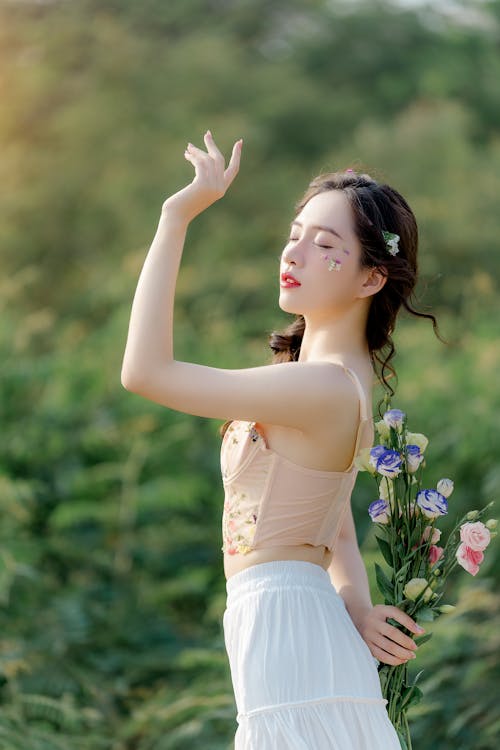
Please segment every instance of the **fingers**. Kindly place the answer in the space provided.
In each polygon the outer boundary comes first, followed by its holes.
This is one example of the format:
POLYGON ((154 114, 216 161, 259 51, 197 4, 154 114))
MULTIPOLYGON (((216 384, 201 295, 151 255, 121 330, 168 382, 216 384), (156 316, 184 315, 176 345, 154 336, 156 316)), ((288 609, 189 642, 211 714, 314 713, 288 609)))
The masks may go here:
POLYGON ((231 184, 239 170, 240 160, 243 140, 241 139, 234 144, 229 164, 226 170, 224 171, 225 162, 224 157, 216 145, 211 133, 208 129, 204 136, 204 141, 208 151, 204 151, 189 142, 184 154, 185 158, 200 170, 204 172, 208 169, 216 181, 223 183, 225 190, 231 184))
POLYGON ((378 633, 372 637, 372 643, 395 657, 404 661, 415 658, 416 654, 415 655, 416 646, 410 649, 399 645, 391 635, 387 636, 382 633, 378 633))
POLYGON ((406 650, 406 658, 410 658, 416 650, 417 646, 411 638, 398 629, 387 623, 382 623, 381 626, 380 632, 389 639, 393 641, 406 650))
POLYGON ((224 177, 226 185, 229 186, 234 179, 239 170, 242 147, 243 143, 242 138, 234 144, 230 161, 228 166, 224 173, 224 177))
POLYGON ((210 156, 222 164, 223 168, 225 163, 224 157, 216 145, 210 130, 208 130, 204 136, 204 140, 207 147, 207 150, 210 156))
POLYGON ((387 621, 388 616, 410 630, 421 632, 412 618, 395 606, 387 605, 376 605, 373 609, 373 617, 365 638, 373 655, 382 662, 393 665, 402 664, 415 657, 417 646, 411 637, 387 621))
POLYGON ((379 660, 380 662, 394 666, 398 666, 404 663, 407 660, 402 660, 396 657, 385 651, 377 646, 372 646, 370 650, 373 656, 379 660))
POLYGON ((380 611, 384 610, 384 617, 391 617, 409 630, 417 634, 421 634, 426 631, 418 625, 411 617, 395 606, 389 605, 379 605, 380 611))

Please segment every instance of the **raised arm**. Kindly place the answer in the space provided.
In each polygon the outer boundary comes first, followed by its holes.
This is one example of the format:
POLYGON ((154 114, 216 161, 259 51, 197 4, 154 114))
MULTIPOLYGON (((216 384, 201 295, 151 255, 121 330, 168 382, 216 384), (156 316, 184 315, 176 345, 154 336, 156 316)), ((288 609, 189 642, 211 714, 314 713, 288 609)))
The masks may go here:
POLYGON ((173 409, 195 415, 220 419, 238 419, 283 425, 304 430, 331 417, 353 424, 357 417, 357 396, 351 381, 340 366, 329 362, 290 362, 245 369, 229 370, 174 360, 173 323, 175 287, 188 225, 195 216, 224 195, 239 169, 241 141, 235 142, 228 168, 224 169, 224 159, 208 131, 205 137, 207 152, 190 145, 184 155, 194 165, 196 174, 192 183, 166 200, 163 205, 158 227, 140 275, 133 303, 121 377, 123 386, 127 389, 173 409))

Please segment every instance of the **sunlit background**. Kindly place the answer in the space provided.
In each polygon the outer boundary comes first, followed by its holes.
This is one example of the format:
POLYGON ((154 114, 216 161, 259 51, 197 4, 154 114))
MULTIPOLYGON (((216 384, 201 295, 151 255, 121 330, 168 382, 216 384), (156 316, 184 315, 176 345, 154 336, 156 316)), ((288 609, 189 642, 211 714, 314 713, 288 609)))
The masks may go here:
MULTIPOLYGON (((426 486, 445 476, 456 481, 445 530, 456 515, 496 500, 492 515, 499 516, 500 476, 499 339, 498 273, 500 266, 500 2, 341 2, 334 0, 75 0, 0 2, 0 299, 1 415, 0 468, 0 750, 226 750, 232 747, 236 713, 221 625, 225 594, 221 547, 222 488, 219 465, 220 423, 167 410, 123 390, 119 377, 131 303, 141 265, 155 230, 162 201, 192 178, 192 168, 182 156, 188 140, 200 146, 207 127, 227 154, 237 137, 245 139, 241 170, 229 193, 190 226, 176 296, 175 358, 220 367, 249 367, 270 362, 269 334, 291 320, 278 306, 278 261, 295 202, 316 172, 349 167, 364 169, 402 191, 417 215, 421 236, 418 308, 436 314, 446 346, 435 337, 429 321, 401 318, 396 333, 398 382, 392 406, 407 411, 411 430, 428 435, 426 486)), ((495 539, 476 579, 460 570, 446 597, 457 609, 434 625, 434 637, 421 651, 414 670, 423 669, 424 700, 411 714, 415 747, 433 750, 498 750, 499 738, 500 557, 495 539)), ((352 504, 369 573, 377 555, 366 507, 372 499, 372 481, 360 473, 352 504)))

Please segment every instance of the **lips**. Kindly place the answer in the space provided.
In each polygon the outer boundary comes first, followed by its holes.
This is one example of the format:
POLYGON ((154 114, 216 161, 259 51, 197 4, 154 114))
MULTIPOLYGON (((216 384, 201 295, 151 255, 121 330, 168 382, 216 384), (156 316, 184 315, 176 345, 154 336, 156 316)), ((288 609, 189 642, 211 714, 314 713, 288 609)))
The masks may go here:
POLYGON ((281 285, 286 287, 299 286, 300 286, 300 282, 291 274, 287 272, 281 274, 281 285))

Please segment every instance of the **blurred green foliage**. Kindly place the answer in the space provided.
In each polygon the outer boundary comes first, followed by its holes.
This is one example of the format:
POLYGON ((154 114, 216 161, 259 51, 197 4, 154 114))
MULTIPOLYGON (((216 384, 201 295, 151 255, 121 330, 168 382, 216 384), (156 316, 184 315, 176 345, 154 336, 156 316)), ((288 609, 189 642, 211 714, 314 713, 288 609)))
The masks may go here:
MULTIPOLYGON (((455 3, 453 14, 433 4, 410 10, 388 2, 221 0, 18 2, 0 0, 0 167, 3 187, 0 211, 2 399, 0 461, 0 750, 169 750, 230 748, 235 728, 235 709, 221 626, 225 595, 220 546, 221 497, 218 424, 161 408, 122 390, 120 371, 132 294, 164 198, 192 178, 182 153, 188 139, 197 144, 208 126, 226 152, 237 137, 244 137, 242 169, 229 194, 190 227, 176 298, 175 357, 225 368, 268 363, 267 334, 289 320, 277 307, 277 261, 294 204, 311 177, 321 170, 359 166, 397 186, 415 209, 421 232, 419 306, 436 313, 448 346, 436 340, 428 321, 401 319, 396 334, 399 385, 392 404, 408 412, 411 428, 429 436, 428 485, 447 475, 456 481, 451 507, 459 512, 499 498, 498 295, 500 221, 496 203, 500 190, 499 2, 455 3)), ((449 600, 459 602, 454 614, 440 620, 418 663, 426 668, 425 701, 413 714, 415 746, 440 750, 497 750, 500 718, 495 699, 500 670, 498 660, 499 553, 494 543, 476 580, 463 575, 450 585, 449 600)), ((368 515, 371 485, 361 474, 354 495, 354 511, 369 571, 375 554, 368 515)))

